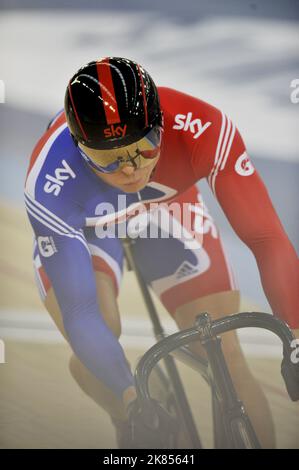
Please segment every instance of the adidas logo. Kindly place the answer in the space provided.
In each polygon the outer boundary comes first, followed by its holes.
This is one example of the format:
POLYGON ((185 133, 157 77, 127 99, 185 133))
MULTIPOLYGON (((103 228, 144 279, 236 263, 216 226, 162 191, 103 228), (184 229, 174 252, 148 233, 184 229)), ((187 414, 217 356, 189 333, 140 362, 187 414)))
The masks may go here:
POLYGON ((179 268, 176 273, 176 279, 180 279, 183 277, 185 277, 193 274, 197 274, 198 273, 198 269, 188 262, 184 262, 179 268))

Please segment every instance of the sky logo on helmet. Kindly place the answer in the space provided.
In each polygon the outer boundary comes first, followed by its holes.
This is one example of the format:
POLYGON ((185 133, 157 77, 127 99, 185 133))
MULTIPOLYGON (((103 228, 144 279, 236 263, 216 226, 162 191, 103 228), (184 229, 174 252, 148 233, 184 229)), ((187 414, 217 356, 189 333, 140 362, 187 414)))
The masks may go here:
POLYGON ((124 137, 126 134, 127 127, 126 123, 124 126, 118 125, 116 126, 113 124, 108 127, 109 128, 104 129, 104 134, 105 138, 118 137, 124 137))

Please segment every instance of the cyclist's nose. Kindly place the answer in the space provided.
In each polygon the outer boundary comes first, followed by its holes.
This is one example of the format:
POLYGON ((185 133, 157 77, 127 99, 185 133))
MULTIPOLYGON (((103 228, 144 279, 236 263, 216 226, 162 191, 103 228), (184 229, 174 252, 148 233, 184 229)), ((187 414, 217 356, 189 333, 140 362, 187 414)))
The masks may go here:
POLYGON ((128 164, 128 165, 123 166, 121 170, 125 175, 129 176, 134 173, 135 169, 133 165, 128 164))

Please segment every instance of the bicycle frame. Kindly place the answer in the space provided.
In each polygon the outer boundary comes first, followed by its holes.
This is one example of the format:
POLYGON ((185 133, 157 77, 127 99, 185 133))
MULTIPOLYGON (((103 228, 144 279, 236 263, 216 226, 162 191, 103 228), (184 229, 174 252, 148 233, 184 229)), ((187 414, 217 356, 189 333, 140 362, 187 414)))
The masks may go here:
MULTIPOLYGON (((173 391, 179 408, 180 416, 194 448, 200 448, 202 447, 201 443, 193 417, 186 395, 180 376, 173 358, 166 355, 164 358, 164 362, 168 375, 170 381, 172 385, 173 391)), ((135 261, 132 249, 132 241, 129 237, 123 240, 123 245, 129 270, 134 270, 139 286, 142 292, 153 327, 155 337, 158 341, 166 337, 153 302, 148 288, 143 279, 137 264, 135 261)))

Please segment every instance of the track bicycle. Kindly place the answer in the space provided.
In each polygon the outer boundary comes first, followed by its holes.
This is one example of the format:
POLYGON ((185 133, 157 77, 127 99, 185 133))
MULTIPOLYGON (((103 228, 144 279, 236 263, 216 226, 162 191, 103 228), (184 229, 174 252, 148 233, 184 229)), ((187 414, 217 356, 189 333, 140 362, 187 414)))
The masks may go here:
MULTIPOLYGON (((253 327, 266 329, 277 335, 283 344, 283 357, 281 365, 281 370, 290 398, 294 401, 299 400, 299 362, 292 362, 293 345, 294 337, 290 329, 283 321, 264 312, 244 312, 224 317, 218 320, 213 321, 207 311, 199 314, 193 327, 167 336, 162 327, 148 287, 142 278, 132 250, 132 240, 127 238, 123 242, 126 257, 129 269, 134 270, 152 322, 157 343, 148 350, 139 361, 135 371, 135 383, 140 407, 145 418, 152 415, 150 387, 149 383, 151 372, 155 375, 165 392, 162 404, 168 412, 177 418, 177 422, 181 429, 181 433, 186 437, 187 447, 198 449, 202 448, 202 443, 184 387, 183 383, 176 365, 174 358, 180 361, 200 374, 210 387, 212 396, 212 411, 214 448, 245 449, 261 449, 260 443, 242 402, 237 395, 222 351, 220 334, 241 328, 253 327), (189 344, 199 340, 205 350, 207 359, 198 356, 188 348, 189 344), (163 359, 166 372, 158 364, 163 359)), ((180 448, 180 442, 176 441, 176 448, 180 448)))

